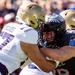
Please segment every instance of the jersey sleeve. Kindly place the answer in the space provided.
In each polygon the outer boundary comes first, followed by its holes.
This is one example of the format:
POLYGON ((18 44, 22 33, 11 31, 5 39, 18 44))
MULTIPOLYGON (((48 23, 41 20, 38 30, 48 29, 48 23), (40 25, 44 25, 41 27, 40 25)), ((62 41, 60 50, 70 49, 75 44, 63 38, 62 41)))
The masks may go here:
POLYGON ((38 38, 38 32, 34 30, 29 30, 31 31, 24 31, 24 33, 20 34, 19 39, 23 42, 31 44, 37 44, 38 38))

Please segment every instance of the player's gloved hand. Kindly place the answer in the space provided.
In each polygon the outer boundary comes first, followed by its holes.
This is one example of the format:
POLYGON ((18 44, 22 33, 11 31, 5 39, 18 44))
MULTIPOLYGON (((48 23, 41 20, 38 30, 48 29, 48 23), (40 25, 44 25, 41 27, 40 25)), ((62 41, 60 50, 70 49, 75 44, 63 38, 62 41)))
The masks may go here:
POLYGON ((69 43, 70 46, 75 46, 75 38, 73 37, 72 37, 69 43))

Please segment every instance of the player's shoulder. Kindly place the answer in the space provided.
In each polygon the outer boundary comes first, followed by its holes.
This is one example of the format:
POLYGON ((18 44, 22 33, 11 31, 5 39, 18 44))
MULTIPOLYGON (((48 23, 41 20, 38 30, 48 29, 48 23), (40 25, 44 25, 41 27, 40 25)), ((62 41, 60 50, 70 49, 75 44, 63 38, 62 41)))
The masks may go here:
POLYGON ((65 34, 63 38, 62 39, 65 45, 68 45, 71 38, 74 37, 75 37, 75 32, 70 30, 68 30, 65 34))
POLYGON ((71 38, 73 35, 75 38, 75 31, 68 31, 67 33, 66 31, 65 37, 67 38, 71 38))
POLYGON ((25 31, 23 31, 31 36, 36 36, 34 37, 38 36, 38 33, 34 28, 30 27, 25 31))
POLYGON ((22 24, 21 29, 22 30, 26 33, 33 33, 31 34, 36 33, 38 32, 33 28, 29 26, 26 24, 22 24))
POLYGON ((69 29, 66 30, 67 34, 75 34, 75 30, 69 29))
POLYGON ((6 24, 5 25, 5 26, 10 25, 14 25, 12 26, 19 25, 19 24, 14 22, 10 22, 6 24))

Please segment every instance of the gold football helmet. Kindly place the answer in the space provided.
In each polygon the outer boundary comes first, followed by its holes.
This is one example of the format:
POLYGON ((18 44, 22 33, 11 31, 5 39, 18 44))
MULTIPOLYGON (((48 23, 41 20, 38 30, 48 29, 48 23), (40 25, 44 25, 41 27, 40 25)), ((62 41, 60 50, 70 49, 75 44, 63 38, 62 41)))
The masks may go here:
POLYGON ((65 19, 66 23, 66 28, 68 28, 75 29, 75 11, 70 9, 63 11, 59 14, 65 19))
POLYGON ((25 23, 28 23, 26 24, 36 29, 40 26, 38 25, 42 25, 41 24, 45 19, 45 11, 42 7, 35 3, 31 2, 27 2, 26 4, 21 5, 17 13, 17 16, 22 19, 25 23))

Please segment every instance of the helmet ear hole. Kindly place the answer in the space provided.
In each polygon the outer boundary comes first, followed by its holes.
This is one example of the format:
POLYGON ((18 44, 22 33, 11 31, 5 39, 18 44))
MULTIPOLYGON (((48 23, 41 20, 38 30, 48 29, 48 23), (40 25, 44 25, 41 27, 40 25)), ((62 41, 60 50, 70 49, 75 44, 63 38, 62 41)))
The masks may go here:
POLYGON ((68 13, 65 13, 65 17, 67 14, 68 13))
POLYGON ((32 9, 33 6, 30 6, 29 9, 32 9))
POLYGON ((75 26, 74 25, 70 25, 71 29, 74 30, 75 30, 75 26))
POLYGON ((70 25, 71 27, 75 27, 74 25, 70 25))
POLYGON ((33 21, 30 21, 30 23, 35 24, 33 21))

